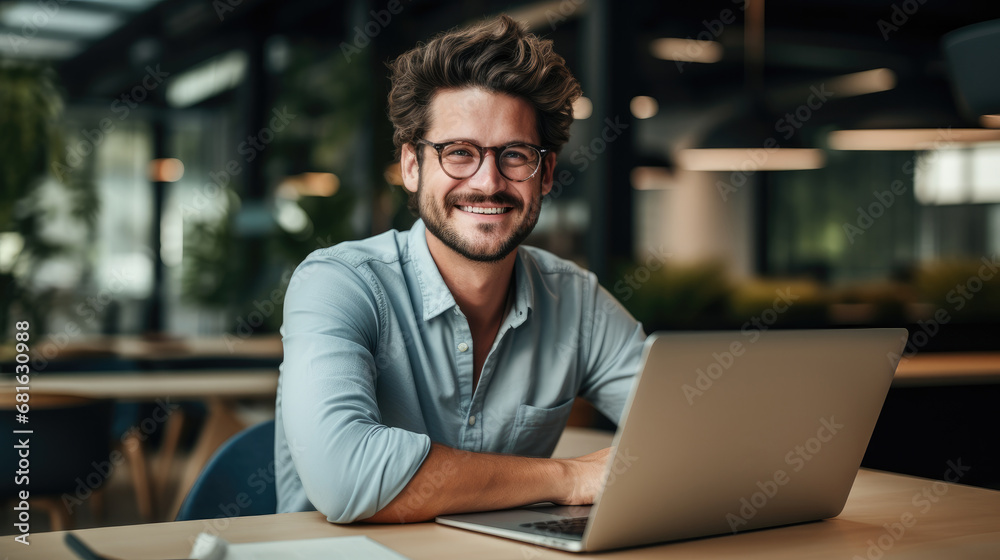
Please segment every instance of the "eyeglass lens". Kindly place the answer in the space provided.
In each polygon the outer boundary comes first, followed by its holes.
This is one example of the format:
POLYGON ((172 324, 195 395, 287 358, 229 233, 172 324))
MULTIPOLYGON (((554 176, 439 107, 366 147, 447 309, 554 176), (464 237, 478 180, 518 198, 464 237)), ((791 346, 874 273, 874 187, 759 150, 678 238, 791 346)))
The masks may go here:
MULTIPOLYGON (((540 161, 540 154, 530 146, 522 145, 512 145, 507 147, 496 157, 501 173, 509 179, 517 181, 525 180, 533 175, 537 169, 540 161)), ((440 153, 440 161, 445 171, 454 178, 467 178, 476 173, 480 166, 480 150, 474 145, 462 142, 456 142, 444 147, 440 153)))

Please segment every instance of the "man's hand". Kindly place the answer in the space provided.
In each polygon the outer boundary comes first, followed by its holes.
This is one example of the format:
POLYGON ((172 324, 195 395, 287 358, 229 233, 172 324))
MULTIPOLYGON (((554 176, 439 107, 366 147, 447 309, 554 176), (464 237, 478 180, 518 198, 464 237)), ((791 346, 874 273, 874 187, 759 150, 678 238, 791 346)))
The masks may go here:
POLYGON ((609 447, 593 453, 576 458, 562 460, 568 471, 568 477, 569 485, 564 498, 554 501, 560 505, 586 505, 593 504, 601 490, 606 475, 606 471, 613 448, 609 447))
POLYGON ((424 463, 400 494, 374 515, 364 521, 379 523, 401 523, 431 520, 437 515, 511 508, 539 502, 549 501, 563 505, 591 505, 601 489, 612 447, 573 459, 528 458, 519 456, 459 451, 434 442, 424 463))

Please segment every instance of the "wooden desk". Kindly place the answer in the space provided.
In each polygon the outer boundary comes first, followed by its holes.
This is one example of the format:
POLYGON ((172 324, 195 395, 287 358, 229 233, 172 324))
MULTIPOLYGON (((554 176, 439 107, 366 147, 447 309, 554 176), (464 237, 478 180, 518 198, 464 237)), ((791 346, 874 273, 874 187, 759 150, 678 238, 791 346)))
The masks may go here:
POLYGON ((1000 352, 978 352, 976 353, 919 353, 910 358, 905 358, 900 361, 893 382, 894 387, 949 385, 1000 384, 1000 352))
MULTIPOLYGON (((235 412, 234 403, 239 399, 275 399, 279 372, 276 368, 247 370, 188 370, 145 372, 90 372, 71 374, 53 374, 43 373, 32 375, 30 385, 32 395, 45 394, 69 395, 113 400, 151 402, 161 400, 166 408, 180 400, 197 400, 207 404, 207 416, 183 472, 177 494, 164 513, 168 519, 173 519, 183 499, 212 453, 226 440, 246 427, 235 412)), ((158 499, 165 499, 166 480, 173 465, 173 456, 181 431, 182 416, 174 411, 166 421, 162 460, 157 473, 151 477, 158 499)), ((148 518, 152 516, 152 498, 142 488, 138 488, 140 508, 148 518)), ((13 378, 0 379, 0 389, 14 388, 13 378)))
MULTIPOLYGON (((31 376, 31 392, 57 393, 94 398, 152 402, 157 399, 188 400, 199 400, 210 398, 229 400, 244 398, 255 398, 274 397, 277 387, 278 371, 275 367, 266 369, 224 370, 213 369, 142 372, 85 372, 69 374, 39 373, 31 376)), ((0 388, 15 387, 14 379, 6 377, 0 381, 0 388)))
MULTIPOLYGON (((230 335, 220 336, 202 336, 185 338, 171 337, 150 337, 130 335, 98 336, 81 336, 66 342, 55 343, 51 337, 43 337, 33 343, 32 348, 35 353, 43 351, 54 352, 50 357, 56 360, 118 357, 125 360, 169 360, 181 358, 248 358, 278 360, 282 359, 283 349, 280 334, 268 334, 243 337, 230 335)), ((15 355, 14 340, 0 345, 0 361, 12 361, 15 355)))
MULTIPOLYGON (((746 533, 601 553, 601 558, 680 558, 691 559, 742 558, 776 560, 826 559, 849 560, 856 557, 873 558, 924 560, 955 559, 995 559, 1000 548, 1000 492, 874 471, 860 470, 843 514, 832 520, 746 533), (898 539, 891 536, 884 527, 898 523, 909 513, 914 521, 898 539), (938 500, 926 508, 914 505, 913 498, 927 491, 938 500)), ((198 532, 212 532, 233 543, 355 535, 362 534, 412 559, 466 559, 473 555, 477 560, 575 558, 582 556, 429 523, 402 525, 333 525, 317 512, 309 512, 251 517, 190 521, 83 530, 75 532, 101 554, 137 560, 186 557, 198 532)), ((11 535, 0 539, 0 555, 13 553, 15 558, 56 560, 75 558, 63 544, 62 532, 33 534, 28 547, 13 542, 11 535)), ((556 452, 561 456, 574 455, 597 449, 610 443, 610 435, 568 428, 556 452)))

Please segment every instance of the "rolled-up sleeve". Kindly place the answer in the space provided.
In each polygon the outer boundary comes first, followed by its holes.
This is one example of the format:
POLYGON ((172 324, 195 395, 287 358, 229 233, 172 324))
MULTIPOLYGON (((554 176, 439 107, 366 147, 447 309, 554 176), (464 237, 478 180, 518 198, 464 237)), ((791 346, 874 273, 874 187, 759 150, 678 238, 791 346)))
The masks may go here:
POLYGON ((334 257, 313 255, 300 265, 291 278, 285 300, 282 331, 284 351, 281 379, 281 410, 285 439, 295 445, 292 460, 309 501, 333 523, 347 523, 372 516, 400 493, 419 468, 431 448, 429 436, 382 424, 376 396, 376 370, 374 358, 379 342, 379 324, 385 320, 385 300, 380 293, 377 282, 365 280, 365 268, 357 268, 334 257))
POLYGON ((586 371, 580 394, 613 422, 619 424, 634 379, 640 368, 643 346, 646 336, 641 324, 606 290, 598 283, 595 276, 590 275, 591 287, 585 301, 588 312, 590 329, 581 329, 585 338, 581 347, 587 349, 586 371))

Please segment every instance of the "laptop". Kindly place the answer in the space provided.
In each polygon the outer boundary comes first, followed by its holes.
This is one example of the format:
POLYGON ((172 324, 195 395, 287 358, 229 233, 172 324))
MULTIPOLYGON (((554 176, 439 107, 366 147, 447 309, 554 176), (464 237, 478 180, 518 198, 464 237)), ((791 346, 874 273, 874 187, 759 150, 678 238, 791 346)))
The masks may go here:
POLYGON ((604 487, 592 506, 537 505, 508 510, 439 516, 437 523, 573 552, 597 551, 683 539, 727 534, 831 518, 843 510, 908 336, 904 328, 831 330, 652 334, 644 344, 642 368, 634 383, 613 446, 615 450, 607 468, 604 487))

